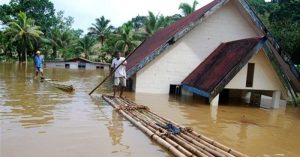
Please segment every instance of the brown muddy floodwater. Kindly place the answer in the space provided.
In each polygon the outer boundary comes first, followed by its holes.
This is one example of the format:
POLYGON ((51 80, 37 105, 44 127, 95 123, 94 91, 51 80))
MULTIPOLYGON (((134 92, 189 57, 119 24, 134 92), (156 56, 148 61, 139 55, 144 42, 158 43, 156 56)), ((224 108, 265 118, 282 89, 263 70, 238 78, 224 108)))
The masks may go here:
MULTIPOLYGON (((63 82, 72 84, 76 90, 73 94, 69 94, 33 79, 34 72, 31 65, 8 64, 0 63, 0 110, 1 116, 0 157, 108 157, 112 156, 125 157, 157 157, 172 156, 116 112, 100 98, 100 93, 111 93, 111 87, 109 81, 91 97, 87 94, 107 75, 107 71, 99 70, 78 70, 56 69, 45 69, 47 78, 57 79, 63 82)), ((211 107, 199 99, 184 97, 177 97, 166 95, 136 94, 127 92, 125 95, 140 104, 147 105, 156 113, 185 126, 190 126, 196 131, 251 156, 280 156, 295 157, 300 156, 300 109, 290 106, 285 109, 273 110, 267 110, 240 104, 230 104, 222 105, 217 108, 211 107)))

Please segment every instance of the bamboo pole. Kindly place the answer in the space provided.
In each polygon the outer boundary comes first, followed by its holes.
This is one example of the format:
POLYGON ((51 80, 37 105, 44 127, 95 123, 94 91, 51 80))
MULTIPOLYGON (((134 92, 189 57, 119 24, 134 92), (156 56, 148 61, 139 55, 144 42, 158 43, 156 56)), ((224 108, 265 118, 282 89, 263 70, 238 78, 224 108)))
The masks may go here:
POLYGON ((217 147, 205 141, 190 134, 182 134, 182 136, 187 136, 189 138, 193 139, 202 144, 210 148, 211 149, 223 154, 227 156, 228 157, 235 157, 235 155, 228 153, 230 152, 224 151, 224 150, 217 147))
POLYGON ((125 61, 123 61, 116 67, 115 68, 111 73, 110 71, 110 74, 105 78, 104 79, 104 80, 97 85, 89 94, 90 95, 98 88, 110 77, 111 77, 114 72, 126 61, 127 61, 128 58, 133 54, 134 54, 135 50, 138 49, 146 40, 142 41, 142 42, 137 48, 136 47, 134 51, 131 52, 124 60, 125 61))
MULTIPOLYGON (((196 149, 203 150, 201 147, 204 148, 212 153, 215 153, 215 155, 219 155, 222 156, 222 155, 230 157, 234 156, 241 157, 246 157, 248 156, 237 151, 227 147, 203 135, 201 135, 193 131, 190 132, 183 132, 183 134, 181 134, 181 137, 177 137, 168 142, 170 142, 173 140, 179 142, 181 139, 181 142, 189 143, 189 145, 194 145, 194 147, 192 148, 199 147, 196 149)), ((181 126, 160 116, 155 113, 154 113, 149 110, 140 110, 136 111, 128 111, 128 113, 134 112, 137 119, 142 122, 143 121, 147 121, 153 123, 158 123, 162 124, 171 123, 177 126, 177 127, 181 127, 181 126)), ((124 106, 133 107, 138 106, 142 106, 135 103, 124 99, 116 99, 118 104, 124 104, 124 106)), ((149 129, 153 131, 153 130, 158 129, 157 126, 152 124, 153 128, 149 127, 147 128, 149 129)), ((147 122, 146 124, 144 123, 145 126, 147 126, 147 122)))
MULTIPOLYGON (((186 157, 186 155, 185 155, 179 151, 173 146, 155 134, 150 130, 144 126, 139 122, 138 122, 129 116, 128 114, 121 110, 118 110, 118 112, 122 114, 125 117, 132 123, 138 127, 139 128, 152 139, 154 140, 166 148, 172 153, 176 156, 179 157, 186 157)), ((117 108, 117 105, 113 102, 108 99, 109 98, 103 97, 107 102, 115 108, 117 108)))
MULTIPOLYGON (((235 150, 228 147, 205 136, 197 133, 194 131, 190 132, 192 133, 188 133, 195 136, 193 137, 197 137, 218 148, 233 155, 237 157, 248 157, 248 156, 235 150)), ((180 127, 180 125, 172 121, 166 120, 165 118, 161 117, 155 113, 150 111, 147 113, 149 113, 162 120, 166 122, 170 122, 177 126, 178 127, 180 127)))
POLYGON ((207 151, 217 157, 226 157, 226 155, 221 152, 219 152, 208 147, 201 143, 186 135, 182 134, 180 134, 181 137, 185 139, 191 143, 192 143, 201 148, 207 151))
POLYGON ((193 130, 190 134, 194 135, 194 136, 199 138, 202 139, 210 144, 219 148, 237 157, 248 157, 248 155, 241 153, 222 144, 207 137, 203 135, 201 135, 197 133, 194 131, 193 130))
MULTIPOLYGON (((197 157, 189 151, 184 148, 180 145, 172 140, 166 136, 159 136, 162 138, 172 145, 184 154, 189 157, 197 157)), ((136 120, 137 120, 144 124, 147 128, 153 132, 158 135, 161 134, 158 130, 153 127, 154 126, 152 126, 148 124, 152 122, 145 122, 148 120, 145 120, 136 115, 134 115, 134 113, 132 113, 128 111, 126 111, 130 114, 133 114, 132 117, 136 118, 136 120)))
MULTIPOLYGON (((233 149, 226 146, 224 146, 224 145, 209 138, 203 135, 201 135, 197 133, 194 131, 193 130, 192 132, 187 134, 193 135, 194 138, 195 136, 199 138, 199 140, 202 140, 218 148, 219 149, 229 153, 230 154, 231 154, 238 157, 248 157, 248 156, 233 149)), ((178 126, 176 127, 180 127, 180 125, 172 121, 170 121, 162 117, 161 117, 155 113, 150 111, 146 113, 148 113, 151 114, 157 118, 158 119, 162 120, 166 122, 170 122, 176 125, 178 126)), ((135 104, 134 102, 131 103, 135 104)))
MULTIPOLYGON (((208 150, 213 149, 211 150, 216 151, 220 153, 225 155, 226 156, 231 157, 235 157, 231 154, 229 154, 229 153, 217 148, 218 147, 214 147, 214 146, 209 144, 206 142, 202 140, 203 141, 199 141, 191 142, 192 137, 189 137, 189 136, 182 133, 178 136, 182 136, 186 137, 183 139, 187 139, 187 141, 194 144, 195 142, 199 142, 199 144, 204 144, 199 147, 205 150, 206 149, 210 149, 208 150), (207 148, 202 148, 204 147, 209 147, 207 148)), ((144 111, 146 112, 142 112, 145 114, 147 114, 147 111, 144 111)), ((159 121, 159 123, 162 123, 163 125, 164 122, 159 121)))
MULTIPOLYGON (((188 143, 190 142, 186 140, 181 138, 181 140, 180 137, 178 135, 174 135, 173 134, 174 138, 176 138, 180 140, 183 142, 184 142, 190 145, 189 146, 189 147, 192 145, 188 143)), ((201 148, 200 149, 199 151, 203 153, 208 156, 212 156, 213 157, 213 155, 212 155, 208 152, 205 150, 201 148)), ((159 129, 159 127, 155 125, 154 124, 155 129, 159 129)), ((196 147, 198 146, 193 147, 195 148, 195 150, 200 148, 196 147)), ((153 124, 147 124, 149 125, 153 127, 153 124)))
MULTIPOLYGON (((196 140, 195 140, 187 135, 182 134, 179 136, 181 136, 189 142, 194 144, 199 147, 207 151, 208 151, 216 156, 224 156, 233 157, 233 155, 219 148, 215 147, 214 146, 209 144, 203 140, 200 141, 196 140)), ((154 115, 157 117, 155 118, 152 117, 152 119, 156 119, 155 120, 160 122, 161 123, 166 123, 159 120, 157 119, 161 119, 161 117, 157 115, 154 115)), ((126 101, 122 100, 124 101, 121 101, 127 104, 130 102, 126 101)), ((148 113, 147 111, 143 113, 148 113)))
MULTIPOLYGON (((208 157, 208 156, 204 154, 195 148, 190 146, 185 142, 177 138, 170 134, 171 135, 167 135, 171 138, 170 139, 177 143, 182 147, 186 149, 194 154, 196 154, 198 156, 204 157, 208 157)), ((152 127, 157 130, 158 129, 157 126, 150 123, 144 122, 148 125, 152 127)), ((141 121, 144 121, 142 118, 141 121)))
POLYGON ((188 143, 190 143, 188 144, 194 147, 199 150, 205 154, 210 157, 216 157, 214 155, 207 151, 196 145, 192 143, 191 143, 185 139, 179 136, 178 137, 178 138, 187 142, 188 143))
MULTIPOLYGON (((192 144, 197 148, 195 149, 200 149, 200 151, 209 156, 221 156, 223 155, 219 155, 221 154, 217 152, 214 152, 216 151, 208 147, 203 145, 199 146, 199 143, 198 145, 194 143, 196 142, 194 141, 191 142, 191 139, 190 137, 185 137, 187 138, 182 138, 182 140, 187 142, 188 143, 192 144), (186 139, 189 138, 190 138, 190 139, 186 139), (215 155, 210 155, 213 154, 215 155)), ((177 138, 178 138, 184 134, 180 133, 179 135, 173 135, 177 138)), ((161 124, 165 124, 166 123, 160 122, 161 124)), ((147 113, 147 111, 146 111, 142 113, 147 113)), ((220 152, 222 153, 224 152, 220 152)), ((228 156, 230 156, 229 154, 228 156)))

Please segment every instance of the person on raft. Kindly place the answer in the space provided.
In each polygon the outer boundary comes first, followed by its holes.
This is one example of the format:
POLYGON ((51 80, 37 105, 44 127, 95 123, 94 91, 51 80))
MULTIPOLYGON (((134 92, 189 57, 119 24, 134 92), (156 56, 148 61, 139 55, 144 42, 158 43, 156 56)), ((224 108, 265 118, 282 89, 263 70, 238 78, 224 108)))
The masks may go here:
POLYGON ((120 97, 122 98, 123 91, 126 86, 126 66, 127 62, 126 62, 124 57, 121 57, 121 53, 117 51, 116 58, 114 58, 111 65, 111 69, 112 71, 115 70, 114 75, 114 84, 113 89, 114 95, 113 95, 115 98, 117 88, 120 87, 120 97), (121 64, 123 65, 120 65, 121 64))
POLYGON ((35 57, 34 55, 34 60, 35 74, 35 78, 37 78, 39 71, 41 74, 41 79, 44 79, 43 74, 43 67, 44 59, 42 55, 41 57, 41 52, 39 51, 37 51, 35 57))

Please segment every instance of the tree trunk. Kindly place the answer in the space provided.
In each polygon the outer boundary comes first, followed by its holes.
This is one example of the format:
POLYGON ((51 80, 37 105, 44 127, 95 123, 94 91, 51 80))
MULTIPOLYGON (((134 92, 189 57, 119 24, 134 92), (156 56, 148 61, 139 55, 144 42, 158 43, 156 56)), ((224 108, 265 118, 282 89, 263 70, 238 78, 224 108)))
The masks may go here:
POLYGON ((89 59, 88 51, 85 51, 85 58, 88 59, 89 59))
POLYGON ((101 47, 103 47, 104 41, 104 37, 101 37, 101 47))
POLYGON ((25 62, 27 65, 27 48, 25 48, 25 55, 24 53, 25 57, 25 62))
POLYGON ((53 48, 53 58, 55 59, 57 56, 57 50, 55 46, 53 48))
POLYGON ((22 58, 21 56, 21 62, 24 62, 25 60, 25 52, 24 49, 21 53, 22 58))
POLYGON ((21 53, 18 49, 17 47, 18 59, 20 64, 22 58, 21 53))

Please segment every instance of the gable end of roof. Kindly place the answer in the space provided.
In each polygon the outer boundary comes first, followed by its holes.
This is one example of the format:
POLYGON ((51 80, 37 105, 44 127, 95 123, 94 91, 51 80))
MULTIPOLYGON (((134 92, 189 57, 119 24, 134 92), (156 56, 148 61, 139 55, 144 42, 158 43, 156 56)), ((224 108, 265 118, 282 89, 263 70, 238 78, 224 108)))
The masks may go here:
POLYGON ((143 44, 132 52, 134 54, 128 58, 128 64, 127 76, 130 77, 136 73, 157 57, 177 41, 189 32, 208 17, 228 2, 230 0, 215 0, 210 3, 178 21, 168 26, 157 32, 152 36, 146 40, 143 44), (156 43, 159 39, 160 43, 156 43), (156 48, 151 48, 154 46, 156 48))

